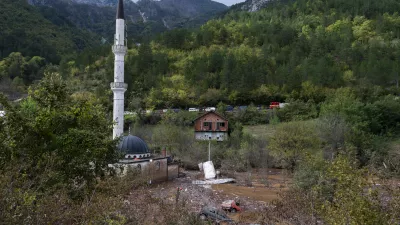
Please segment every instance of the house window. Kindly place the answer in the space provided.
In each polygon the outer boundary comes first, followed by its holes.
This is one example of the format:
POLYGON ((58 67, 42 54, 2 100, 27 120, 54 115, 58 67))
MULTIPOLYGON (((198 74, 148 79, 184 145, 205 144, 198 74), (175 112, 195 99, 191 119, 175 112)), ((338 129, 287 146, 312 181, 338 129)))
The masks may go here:
POLYGON ((219 128, 224 128, 225 126, 225 122, 218 122, 217 125, 217 130, 221 129, 219 128))
POLYGON ((210 122, 203 122, 203 126, 205 130, 212 130, 212 123, 210 122))

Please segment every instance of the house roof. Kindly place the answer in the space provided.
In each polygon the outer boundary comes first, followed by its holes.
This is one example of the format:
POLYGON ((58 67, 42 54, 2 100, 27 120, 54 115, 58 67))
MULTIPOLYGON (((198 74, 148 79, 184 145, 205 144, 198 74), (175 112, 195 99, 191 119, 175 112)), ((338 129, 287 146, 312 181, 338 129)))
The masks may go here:
POLYGON ((194 121, 196 121, 205 116, 210 114, 214 114, 220 117, 225 120, 229 120, 227 118, 214 111, 209 111, 211 112, 208 112, 200 116, 193 120, 194 121))

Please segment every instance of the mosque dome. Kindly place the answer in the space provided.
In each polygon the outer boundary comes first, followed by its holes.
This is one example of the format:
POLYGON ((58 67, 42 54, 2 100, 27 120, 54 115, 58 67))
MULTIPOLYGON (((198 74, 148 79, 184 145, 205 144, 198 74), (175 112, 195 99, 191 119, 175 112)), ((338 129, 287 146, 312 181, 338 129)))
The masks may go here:
POLYGON ((118 147, 120 151, 121 151, 125 154, 125 158, 128 158, 137 159, 150 157, 150 151, 146 143, 140 138, 136 136, 129 135, 123 137, 118 147))

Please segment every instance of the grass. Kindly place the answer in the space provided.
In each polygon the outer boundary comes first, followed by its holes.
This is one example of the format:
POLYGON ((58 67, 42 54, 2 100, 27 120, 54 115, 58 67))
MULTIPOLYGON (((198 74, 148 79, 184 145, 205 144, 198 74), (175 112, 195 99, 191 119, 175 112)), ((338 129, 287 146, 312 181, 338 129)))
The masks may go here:
POLYGON ((268 139, 272 137, 275 131, 276 127, 275 125, 267 125, 263 124, 265 125, 254 125, 244 126, 243 128, 243 132, 249 134, 258 139, 268 139))

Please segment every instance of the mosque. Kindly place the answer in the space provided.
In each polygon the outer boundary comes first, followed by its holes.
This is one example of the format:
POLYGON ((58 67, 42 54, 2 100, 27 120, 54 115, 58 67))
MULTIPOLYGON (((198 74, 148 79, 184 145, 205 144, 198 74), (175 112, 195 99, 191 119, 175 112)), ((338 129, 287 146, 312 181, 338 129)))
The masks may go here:
POLYGON ((124 16, 124 11, 123 0, 119 0, 117 8, 116 21, 116 32, 112 49, 115 56, 114 69, 114 81, 110 85, 113 92, 113 119, 114 123, 113 132, 113 139, 122 137, 118 147, 125 157, 116 164, 112 165, 113 167, 122 169, 121 172, 125 174, 129 168, 141 170, 144 173, 149 176, 150 181, 164 181, 173 178, 179 174, 179 166, 171 164, 169 166, 168 158, 165 153, 160 157, 156 157, 152 155, 146 143, 141 138, 131 135, 123 136, 124 127, 124 94, 127 89, 127 85, 124 81, 124 59, 127 52, 126 26, 124 16))

